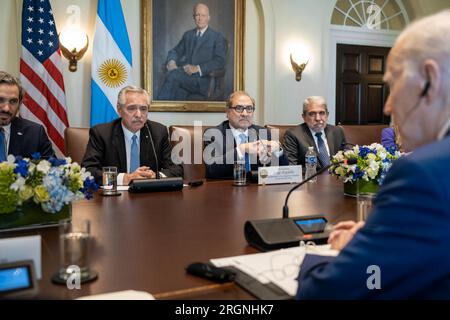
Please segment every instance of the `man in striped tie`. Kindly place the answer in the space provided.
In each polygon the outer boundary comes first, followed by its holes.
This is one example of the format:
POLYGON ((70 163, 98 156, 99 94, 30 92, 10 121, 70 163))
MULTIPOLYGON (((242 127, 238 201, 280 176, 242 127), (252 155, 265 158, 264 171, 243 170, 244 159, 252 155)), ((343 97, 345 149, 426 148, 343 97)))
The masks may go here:
POLYGON ((345 144, 346 142, 343 130, 339 127, 327 124, 329 114, 326 102, 324 98, 319 96, 311 96, 306 99, 303 104, 303 111, 302 115, 304 122, 293 129, 287 130, 285 136, 284 148, 288 157, 290 165, 305 165, 305 155, 309 146, 313 146, 318 157, 318 167, 320 168, 330 163, 330 157, 337 153, 345 144))
POLYGON ((6 72, 0 70, 0 162, 5 161, 8 154, 30 158, 33 153, 40 153, 41 157, 48 158, 55 155, 50 141, 43 126, 28 120, 17 117, 19 109, 24 97, 25 92, 19 80, 6 72))

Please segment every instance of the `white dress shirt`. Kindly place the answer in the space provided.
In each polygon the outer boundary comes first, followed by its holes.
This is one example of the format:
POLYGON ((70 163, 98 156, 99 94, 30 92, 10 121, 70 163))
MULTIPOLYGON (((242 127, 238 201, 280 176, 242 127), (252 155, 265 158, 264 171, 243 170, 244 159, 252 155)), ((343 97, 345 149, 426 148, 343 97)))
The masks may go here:
POLYGON ((11 124, 9 124, 5 126, 2 126, 4 135, 5 137, 5 144, 6 148, 5 153, 7 157, 8 155, 9 145, 10 141, 11 131, 11 124))
MULTIPOLYGON (((322 134, 321 139, 324 141, 328 155, 330 156, 330 152, 328 144, 326 135, 324 130, 323 130, 319 132, 323 133, 322 134)), ((316 145, 317 150, 319 150, 318 139, 316 135, 314 135, 318 132, 314 132, 311 128, 308 127, 314 139, 314 141, 316 145)))

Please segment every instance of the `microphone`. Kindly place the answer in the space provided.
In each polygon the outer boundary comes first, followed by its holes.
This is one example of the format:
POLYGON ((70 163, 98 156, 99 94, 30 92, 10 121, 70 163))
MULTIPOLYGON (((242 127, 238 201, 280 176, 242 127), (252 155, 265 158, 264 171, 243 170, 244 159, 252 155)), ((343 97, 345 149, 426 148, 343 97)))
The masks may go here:
MULTIPOLYGON (((299 183, 291 189, 288 193, 286 197, 285 202, 283 209, 283 219, 285 219, 289 218, 289 214, 288 201, 291 194, 294 191, 317 176, 321 174, 327 170, 332 166, 335 164, 331 163, 329 165, 325 166, 308 178, 299 183)), ((353 159, 344 160, 337 163, 344 163, 352 165, 357 163, 357 159, 356 158, 351 158, 353 159)))
POLYGON ((156 173, 156 179, 160 179, 159 168, 159 162, 156 151, 153 140, 151 132, 148 126, 147 120, 145 123, 145 126, 148 132, 150 140, 152 147, 153 152, 156 162, 156 170, 155 175, 156 173))
MULTIPOLYGON (((246 221, 244 228, 244 234, 247 241, 250 245, 261 251, 265 251, 298 246, 300 241, 311 241, 319 244, 327 242, 328 236, 330 231, 330 227, 327 223, 327 221, 323 215, 318 215, 289 218, 288 200, 292 192, 301 186, 330 168, 334 164, 330 164, 322 168, 315 174, 295 186, 288 192, 283 209, 283 214, 282 218, 255 220, 246 221)), ((349 159, 337 163, 357 164, 357 159, 349 159)))
POLYGON ((340 148, 344 150, 348 150, 347 147, 349 146, 354 147, 357 145, 355 144, 346 142, 342 142, 340 148))

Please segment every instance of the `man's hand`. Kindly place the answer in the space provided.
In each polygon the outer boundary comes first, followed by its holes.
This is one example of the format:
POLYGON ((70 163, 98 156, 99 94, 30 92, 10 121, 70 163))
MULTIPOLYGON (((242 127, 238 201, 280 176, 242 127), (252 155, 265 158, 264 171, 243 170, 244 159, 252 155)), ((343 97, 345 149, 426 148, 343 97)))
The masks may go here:
POLYGON ((276 141, 262 140, 258 141, 260 142, 261 148, 265 149, 269 155, 270 156, 271 156, 273 152, 278 152, 276 151, 280 150, 280 143, 276 141))
POLYGON ((124 185, 129 185, 129 184, 132 180, 139 179, 152 179, 156 178, 156 176, 155 172, 150 169, 149 167, 143 166, 144 167, 139 167, 135 172, 127 174, 124 175, 123 182, 124 185))
POLYGON ((240 150, 242 154, 248 153, 249 154, 257 154, 259 150, 260 146, 258 141, 254 141, 256 142, 245 143, 241 143, 239 146, 240 150))
POLYGON ((178 68, 176 62, 174 60, 170 60, 167 64, 166 67, 168 71, 170 71, 174 70, 178 68))
POLYGON ((198 66, 196 66, 188 64, 189 65, 185 65, 183 68, 186 74, 187 73, 190 77, 193 74, 198 73, 200 71, 198 66))
POLYGON ((342 250, 351 240, 356 232, 364 226, 363 220, 357 223, 353 221, 345 221, 337 224, 333 229, 329 236, 328 243, 331 244, 331 248, 335 250, 342 250))

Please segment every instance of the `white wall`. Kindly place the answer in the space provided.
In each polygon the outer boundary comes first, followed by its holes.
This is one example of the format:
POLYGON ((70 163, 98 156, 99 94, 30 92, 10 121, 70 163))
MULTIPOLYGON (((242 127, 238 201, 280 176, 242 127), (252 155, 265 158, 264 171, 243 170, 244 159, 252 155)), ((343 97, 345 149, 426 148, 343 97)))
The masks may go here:
MULTIPOLYGON (((329 27, 329 22, 335 1, 297 0, 246 0, 246 25, 244 81, 246 89, 256 99, 257 107, 256 119, 258 123, 291 124, 300 122, 301 103, 308 95, 319 95, 330 96, 330 87, 333 71, 329 56, 332 52, 329 27), (310 59, 301 82, 296 82, 289 64, 289 52, 310 59)), ((90 78, 91 47, 79 65, 77 73, 72 73, 67 70, 68 62, 64 61, 66 67, 64 73, 66 89, 69 120, 71 127, 89 127, 90 99, 90 78)), ((20 20, 22 0, 1 0, 0 21, 0 68, 19 76, 20 20)), ((81 25, 87 32, 92 44, 97 4, 97 0, 51 0, 57 27, 59 31, 65 26, 69 15, 66 11, 69 5, 78 5, 81 10, 81 25)), ((133 52, 133 76, 137 84, 141 84, 140 73, 140 0, 121 0, 127 25, 133 52)), ((215 125, 225 119, 224 113, 151 113, 150 117, 167 125, 174 124, 192 124, 194 120, 201 120, 206 125, 215 125)), ((450 0, 422 0, 414 9, 430 13, 444 7, 450 7, 450 0)), ((330 119, 334 120, 334 101, 329 100, 331 115, 330 119)), ((421 11, 414 14, 420 17, 421 11)))

